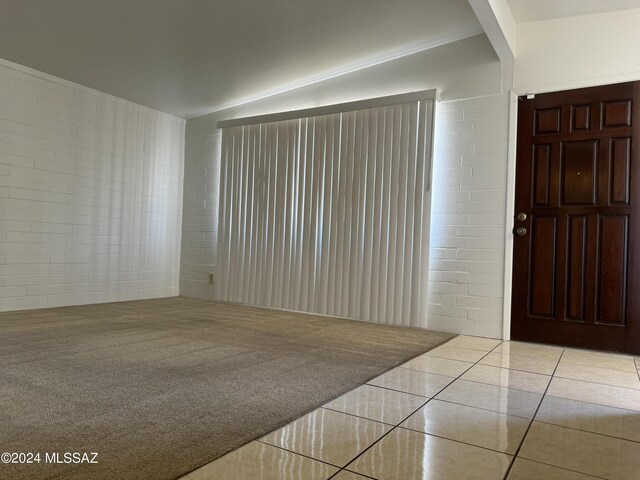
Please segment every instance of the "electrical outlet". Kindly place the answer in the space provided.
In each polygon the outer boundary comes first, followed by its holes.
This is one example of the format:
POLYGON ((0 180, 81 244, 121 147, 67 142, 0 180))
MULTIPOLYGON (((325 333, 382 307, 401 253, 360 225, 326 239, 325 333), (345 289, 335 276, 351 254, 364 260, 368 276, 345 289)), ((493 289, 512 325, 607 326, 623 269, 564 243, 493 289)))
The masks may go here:
POLYGON ((213 284, 214 282, 214 275, 211 271, 208 276, 208 282, 209 284, 213 284))

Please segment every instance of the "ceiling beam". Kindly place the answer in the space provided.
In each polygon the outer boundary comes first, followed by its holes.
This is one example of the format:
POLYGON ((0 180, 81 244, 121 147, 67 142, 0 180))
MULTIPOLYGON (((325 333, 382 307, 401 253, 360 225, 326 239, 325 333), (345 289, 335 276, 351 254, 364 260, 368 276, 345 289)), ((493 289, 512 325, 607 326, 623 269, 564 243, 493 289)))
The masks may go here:
POLYGON ((468 0, 486 34, 498 56, 501 61, 512 60, 515 56, 515 21, 506 0, 468 0))

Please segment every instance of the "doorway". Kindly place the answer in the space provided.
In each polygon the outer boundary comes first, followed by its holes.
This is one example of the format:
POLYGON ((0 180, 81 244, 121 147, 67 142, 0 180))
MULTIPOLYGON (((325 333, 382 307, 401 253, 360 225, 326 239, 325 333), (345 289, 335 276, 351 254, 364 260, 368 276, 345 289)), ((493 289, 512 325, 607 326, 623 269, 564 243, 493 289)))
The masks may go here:
POLYGON ((512 306, 512 339, 640 354, 640 132, 637 127, 640 121, 640 82, 620 84, 537 95, 529 99, 525 96, 519 98, 516 179, 512 306))

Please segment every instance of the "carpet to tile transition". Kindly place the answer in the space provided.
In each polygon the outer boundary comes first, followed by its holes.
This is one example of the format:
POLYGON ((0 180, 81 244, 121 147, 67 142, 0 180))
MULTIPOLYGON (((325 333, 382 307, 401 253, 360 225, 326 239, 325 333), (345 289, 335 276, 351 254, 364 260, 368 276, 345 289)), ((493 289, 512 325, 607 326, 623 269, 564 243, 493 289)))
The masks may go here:
POLYGON ((279 427, 393 367, 448 340, 452 336, 427 331, 174 297, 163 299, 7 313, 0 314, 0 452, 40 452, 42 462, 26 465, 0 464, 0 479, 175 479, 279 427), (58 453, 62 463, 66 452, 97 453, 98 464, 45 464, 45 453, 58 453))

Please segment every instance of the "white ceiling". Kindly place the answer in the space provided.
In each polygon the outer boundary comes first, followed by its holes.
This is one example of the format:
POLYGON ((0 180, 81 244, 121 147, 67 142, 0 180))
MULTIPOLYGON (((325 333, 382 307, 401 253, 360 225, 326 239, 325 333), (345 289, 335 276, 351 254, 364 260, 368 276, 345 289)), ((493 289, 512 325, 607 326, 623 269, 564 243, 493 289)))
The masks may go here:
MULTIPOLYGON (((319 81, 481 33, 482 29, 466 0, 0 0, 0 57, 153 108, 187 118, 218 110, 319 81)), ((517 23, 527 22, 640 7, 640 0, 507 0, 517 23)))
POLYGON ((466 0, 59 0, 0 0, 0 57, 102 91, 163 111, 188 118, 398 57, 483 32, 466 0))
POLYGON ((636 8, 640 8, 640 0, 507 0, 513 15, 514 19, 517 23, 523 23, 558 18, 602 13, 636 8))

